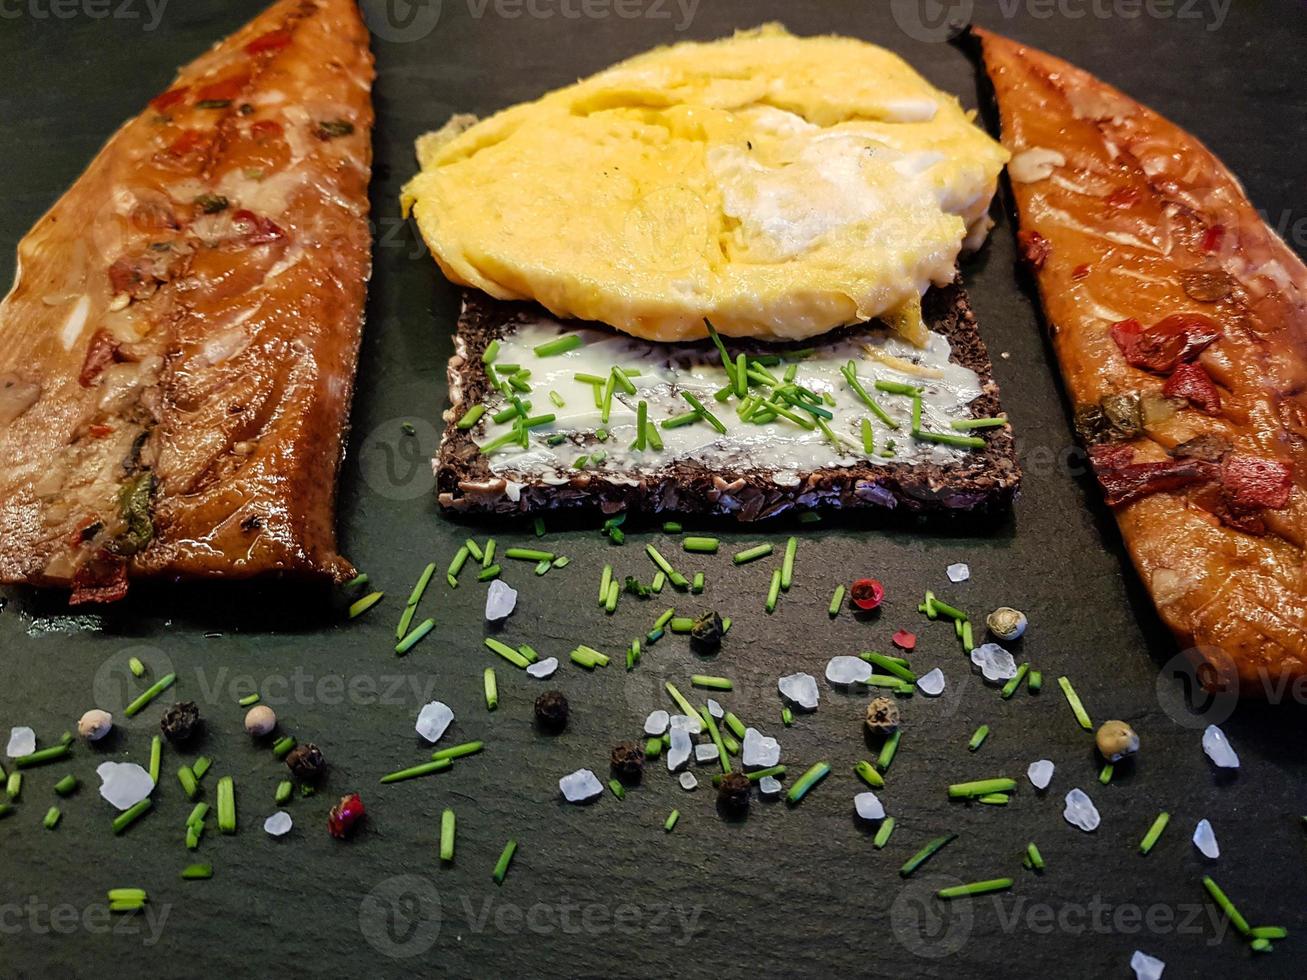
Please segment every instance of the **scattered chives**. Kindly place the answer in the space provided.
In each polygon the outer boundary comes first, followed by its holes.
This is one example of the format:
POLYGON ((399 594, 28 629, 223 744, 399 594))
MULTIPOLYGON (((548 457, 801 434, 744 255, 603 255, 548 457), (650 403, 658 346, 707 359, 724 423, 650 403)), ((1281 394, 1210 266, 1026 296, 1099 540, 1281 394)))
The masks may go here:
POLYGON ((828 610, 829 616, 834 617, 838 616, 843 604, 845 593, 845 586, 841 584, 837 586, 832 595, 828 610))
POLYGON ((198 783, 191 768, 186 765, 182 765, 177 771, 177 778, 182 787, 184 792, 188 799, 194 800, 199 788, 198 783))
POLYGON ((429 617, 416 627, 395 646, 394 650, 397 655, 403 655, 408 652, 434 628, 435 620, 429 617))
POLYGON ((990 730, 988 724, 983 724, 976 729, 968 744, 969 750, 973 752, 977 751, 988 737, 990 730))
POLYGON ((78 788, 79 782, 77 778, 69 773, 55 784, 54 789, 57 795, 65 797, 68 796, 78 788))
POLYGON ((461 571, 470 555, 470 550, 465 544, 456 553, 447 569, 446 579, 452 588, 457 588, 457 577, 461 571))
POLYGON ((1170 821, 1170 813, 1162 811, 1155 819, 1140 843, 1139 850, 1141 854, 1147 855, 1155 845, 1170 821))
POLYGON ((40 765, 61 759, 70 754, 71 746, 67 744, 60 744, 35 751, 27 755, 18 757, 13 760, 16 766, 20 768, 26 768, 40 765))
POLYGON ((275 757, 281 759, 288 755, 291 750, 295 747, 296 743, 294 736, 287 735, 278 740, 273 746, 272 751, 275 757))
POLYGON ((145 664, 136 656, 129 657, 128 665, 131 672, 137 678, 143 677, 146 672, 145 664))
POLYGON ((492 637, 486 637, 484 641, 485 646, 519 668, 524 669, 530 665, 530 661, 513 648, 492 637))
POLYGON ((737 738, 744 739, 747 730, 746 727, 738 717, 732 712, 726 711, 723 719, 729 729, 735 734, 737 738))
POLYGON ((176 681, 176 673, 169 673, 154 684, 128 705, 124 710, 124 715, 129 718, 136 715, 176 681))
POLYGON ((465 540, 465 546, 469 551, 472 557, 478 562, 482 561, 484 556, 481 547, 471 537, 465 540))
POLYGON ((544 561, 552 562, 557 557, 555 553, 541 550, 513 547, 505 550, 504 557, 512 559, 537 562, 544 561))
POLYGON ((1027 844, 1027 860, 1031 868, 1037 870, 1043 870, 1046 865, 1041 853, 1035 843, 1031 842, 1027 844))
POLYGON ((1108 762, 1101 768, 1099 776, 1099 782, 1104 785, 1110 783, 1114 773, 1114 763, 1108 762))
POLYGON ((701 571, 695 573, 691 586, 691 592, 694 594, 700 594, 704 591, 705 579, 704 573, 701 571))
POLYGON ((645 747, 645 755, 647 759, 656 759, 660 754, 662 747, 662 742, 660 737, 651 737, 646 740, 645 747))
POLYGON ((613 579, 613 570, 611 565, 605 564, 602 570, 598 598, 598 603, 601 607, 606 604, 611 583, 613 579))
POLYGON ((931 839, 917 852, 905 862, 899 870, 900 876, 905 878, 910 876, 940 850, 956 838, 958 834, 949 834, 931 839))
POLYGON ((1247 921, 1237 909, 1223 891, 1211 877, 1205 875, 1202 879, 1202 883, 1214 901, 1241 935, 1247 936, 1252 931, 1247 921))
POLYGON ((350 605, 348 612, 348 618, 352 619, 356 618, 369 610, 381 600, 384 594, 383 592, 377 591, 360 598, 350 605))
POLYGON ((650 587, 652 592, 656 594, 661 593, 666 581, 666 575, 660 570, 655 574, 650 587))
POLYGON ((10 800, 17 800, 21 794, 23 776, 21 772, 16 771, 8 775, 6 782, 6 794, 10 800))
POLYGON ((888 842, 890 837, 894 830, 896 822, 894 817, 888 815, 882 822, 878 830, 873 839, 873 847, 876 849, 882 849, 888 842))
POLYGON ((1029 671, 1029 662, 1024 662, 1017 669, 1017 673, 1010 679, 1007 682, 1001 690, 1001 697, 1006 700, 1011 698, 1026 677, 1029 671))
POLYGON ((1058 682, 1080 726, 1087 731, 1091 731, 1093 726, 1091 720, 1084 707, 1079 697, 1073 688, 1069 679, 1065 676, 1059 676, 1058 682))
POLYGON ((1014 791, 1017 783, 1012 778, 1000 777, 996 778, 951 784, 948 788, 948 796, 955 799, 960 798, 971 798, 996 793, 1014 791))
POLYGON ((482 567, 487 568, 491 567, 494 563, 494 556, 496 549, 496 538, 490 537, 483 548, 482 567))
POLYGON ((238 700, 238 706, 243 707, 249 707, 258 703, 261 699, 259 694, 255 692, 238 700))
POLYGON ((196 759, 194 763, 192 763, 191 768, 197 780, 202 779, 204 775, 208 771, 212 764, 211 760, 208 757, 202 756, 196 759))
POLYGON ((439 854, 442 862, 451 862, 454 856, 456 821, 455 813, 452 808, 447 808, 442 812, 439 854))
POLYGON ((876 764, 878 770, 883 773, 888 769, 894 758, 901 738, 902 730, 898 729, 887 738, 880 751, 876 764))
POLYGON ((475 426, 476 424, 486 412, 486 407, 482 404, 477 404, 468 409, 459 420, 456 424, 457 429, 465 431, 469 430, 475 426))
POLYGON ((535 346, 532 350, 537 357, 550 357, 569 352, 583 345, 583 338, 577 334, 568 334, 551 341, 535 346))
POLYGON ((977 429, 1000 427, 1007 424, 1008 419, 1001 417, 989 417, 985 418, 975 418, 955 420, 950 423, 950 427, 957 431, 967 431, 977 429))
POLYGON ((982 448, 986 445, 984 440, 978 437, 964 436, 951 433, 942 433, 925 430, 915 430, 912 434, 915 439, 961 448, 982 448))
POLYGON ((976 802, 987 805, 1006 806, 1010 799, 1010 795, 1006 793, 989 793, 976 798, 976 802))
POLYGON ((484 673, 484 693, 487 710, 494 711, 498 705, 497 679, 493 668, 487 667, 484 673))
POLYGON ((429 563, 419 577, 410 594, 396 631, 396 639, 400 640, 407 634, 414 615, 424 593, 436 568, 435 563, 429 563))
POLYGON ((121 834, 147 811, 152 808, 153 802, 150 798, 146 797, 114 818, 112 822, 112 829, 115 834, 121 834))
POLYGON ((999 878, 940 889, 936 894, 940 899, 950 899, 984 894, 1009 889, 1013 883, 1012 878, 999 878))
POLYGON ((798 541, 797 537, 790 536, 787 541, 781 572, 780 588, 788 592, 792 583, 794 565, 797 554, 798 541))
POLYGON ((494 868, 492 877, 496 884, 502 885, 517 848, 517 841, 511 838, 506 844, 494 868))
POLYGON ((432 761, 451 760, 480 752, 484 747, 484 742, 478 740, 459 744, 436 750, 432 755, 432 761))
POLYGON ((502 570, 500 565, 496 563, 482 569, 477 578, 478 582, 490 581, 499 576, 502 570))
POLYGON ((869 456, 875 452, 874 434, 871 423, 869 419, 863 418, 860 422, 860 432, 863 445, 864 453, 869 456))
POLYGON ((734 564, 739 565, 745 564, 766 556, 772 554, 774 549, 771 543, 759 545, 742 551, 735 554, 732 559, 734 564))
POLYGON ((671 832, 678 822, 680 814, 678 809, 673 809, 666 819, 663 826, 665 832, 671 832))
POLYGON ((500 341, 497 339, 492 339, 485 349, 482 356, 482 363, 486 365, 493 364, 496 358, 500 348, 500 341))
POLYGON ((787 727, 792 726, 794 719, 793 712, 789 706, 782 707, 781 717, 783 725, 787 727))
POLYGON ((51 806, 47 811, 43 819, 43 825, 46 829, 53 830, 58 823, 61 817, 61 809, 57 806, 51 806))
POLYGON ((917 387, 906 383, 888 380, 878 379, 874 383, 874 387, 878 390, 887 393, 903 395, 913 397, 921 395, 921 389, 917 387))
POLYGON ((922 399, 919 394, 913 396, 912 402, 911 421, 911 430, 914 436, 919 436, 921 432, 922 399))
POLYGON ((181 873, 182 880, 205 880, 213 878, 213 869, 211 865, 195 863, 188 866, 181 873))
POLYGON ((615 579, 610 582, 608 595, 605 602, 605 612, 610 615, 615 612, 620 597, 621 587, 618 581, 615 579))
POLYGON ((293 785, 291 781, 287 780, 281 780, 277 786, 274 795, 274 802, 280 806, 285 805, 291 798, 293 790, 293 785))
POLYGON ((810 767, 792 786, 787 795, 787 802, 795 804, 802 800, 811 789, 829 774, 831 768, 828 762, 819 762, 810 767))
POLYGON ((670 564, 652 544, 646 544, 646 552, 650 558, 676 589, 684 589, 690 583, 679 573, 674 570, 670 564))
POLYGON ((855 774, 864 780, 867 784, 873 788, 882 788, 885 784, 883 777, 870 762, 862 760, 855 764, 854 769, 855 774))
POLYGON ((768 614, 773 613, 777 604, 782 585, 782 569, 775 569, 773 572, 765 605, 765 609, 768 614))
POLYGON ((862 659, 879 667, 902 680, 915 683, 917 679, 916 674, 904 665, 899 658, 890 657, 873 651, 869 651, 860 655, 862 659))
POLYGON ((692 552, 713 554, 717 553, 720 544, 719 539, 712 537, 702 537, 688 536, 683 539, 683 547, 685 551, 692 552))
POLYGON ((111 902, 130 901, 145 902, 148 897, 145 889, 135 888, 114 888, 107 891, 107 900, 111 902))
POLYGON ((217 802, 218 824, 220 831, 224 834, 235 834, 237 827, 237 815, 234 791, 234 779, 229 776, 224 776, 219 779, 217 786, 217 802))
POLYGON ((1028 674, 1028 689, 1030 693, 1038 693, 1042 687, 1042 672, 1033 670, 1028 674))
POLYGON ((449 759, 439 759, 393 772, 381 777, 380 783, 389 784, 423 776, 448 769, 453 765, 449 759))
POLYGON ((725 691, 730 691, 734 688, 732 681, 724 677, 696 674, 691 676, 691 684, 696 687, 725 691))
POLYGON ((682 634, 686 634, 691 632, 695 622, 693 618, 689 617, 673 617, 669 622, 668 627, 673 633, 682 634))

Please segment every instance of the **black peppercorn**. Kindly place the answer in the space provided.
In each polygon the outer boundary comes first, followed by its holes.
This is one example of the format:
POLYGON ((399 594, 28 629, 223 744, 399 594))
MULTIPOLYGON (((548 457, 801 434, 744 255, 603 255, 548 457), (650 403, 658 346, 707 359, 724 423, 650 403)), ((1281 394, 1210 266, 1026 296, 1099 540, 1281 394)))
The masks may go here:
POLYGON ((322 753, 318 747, 311 743, 296 745, 288 754, 285 761, 292 774, 302 781, 310 782, 319 778, 326 768, 326 763, 322 753))
POLYGON ((569 709, 566 697, 560 691, 552 690, 542 694, 536 699, 534 707, 536 720, 541 726, 547 730, 555 732, 561 731, 567 724, 569 709))
POLYGON ((732 816, 743 816, 747 811, 749 806, 751 781, 741 772, 736 771, 725 774, 718 787, 718 803, 724 812, 732 816))
POLYGON ((643 748, 635 742, 627 741, 618 744, 612 749, 610 759, 611 768, 615 776, 624 784, 633 785, 641 779, 644 765, 645 755, 643 748))
POLYGON ((720 648, 724 631, 723 621, 716 611, 711 611, 702 615, 695 620, 691 632, 691 646, 696 652, 703 653, 713 652, 720 648))
POLYGON ((888 698, 880 697, 872 700, 868 705, 866 711, 865 723, 868 730, 876 734, 887 735, 893 734, 899 728, 900 718, 898 706, 888 698))
POLYGON ((200 726, 201 722, 198 708, 195 702, 180 702, 173 705, 164 712, 161 718, 160 725, 163 735, 173 742, 186 742, 194 736, 200 726))

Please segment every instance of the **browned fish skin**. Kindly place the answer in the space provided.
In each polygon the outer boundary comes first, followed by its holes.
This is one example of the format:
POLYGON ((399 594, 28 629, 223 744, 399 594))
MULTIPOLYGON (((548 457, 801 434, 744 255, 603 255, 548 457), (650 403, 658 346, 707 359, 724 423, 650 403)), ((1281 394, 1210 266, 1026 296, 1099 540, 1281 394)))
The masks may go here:
POLYGON ((366 30, 353 0, 282 0, 180 72, 173 86, 114 136, 82 176, 19 244, 19 275, 0 315, 0 581, 73 587, 73 601, 107 601, 125 594, 128 577, 242 578, 271 573, 341 580, 354 572, 335 547, 334 496, 354 378, 370 262, 367 189, 370 176, 373 67, 366 30))
POLYGON ((1115 510, 1125 542, 1161 616, 1194 659, 1210 668, 1199 675, 1212 687, 1236 678, 1241 695, 1270 698, 1307 673, 1307 492, 1307 267, 1267 227, 1232 174, 1194 137, 1079 68, 999 36, 977 29, 1002 118, 1004 144, 1015 154, 1009 169, 1021 223, 1022 250, 1037 274, 1042 302, 1067 388, 1077 410, 1091 410, 1106 397, 1138 392, 1144 408, 1142 432, 1115 433, 1105 453, 1125 452, 1124 462, 1153 463, 1176 479, 1165 489, 1133 496, 1110 479, 1129 470, 1099 471, 1110 497, 1127 501, 1115 510), (1113 322, 1135 320, 1145 328, 1176 314, 1198 314, 1219 326, 1219 337, 1184 366, 1185 377, 1209 377, 1216 397, 1164 398, 1167 368, 1147 370, 1132 365, 1112 333, 1113 322), (1277 487, 1237 485, 1221 459, 1267 468, 1282 477, 1277 487))

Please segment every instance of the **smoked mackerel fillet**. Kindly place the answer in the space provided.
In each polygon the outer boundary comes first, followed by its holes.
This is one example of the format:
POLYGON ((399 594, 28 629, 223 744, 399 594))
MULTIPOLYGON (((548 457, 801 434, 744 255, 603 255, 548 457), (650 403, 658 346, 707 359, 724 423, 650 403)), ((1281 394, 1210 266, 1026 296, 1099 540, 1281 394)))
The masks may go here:
POLYGON ((118 131, 85 172, 19 244, 16 285, 0 307, 0 581, 71 589, 72 603, 119 600, 136 577, 241 579, 266 574, 340 580, 354 573, 335 545, 334 496, 355 373, 370 260, 368 197, 373 66, 365 27, 353 0, 281 1, 181 71, 173 85, 118 131))
POLYGON ((1063 61, 985 31, 975 31, 996 94, 1020 224, 1020 250, 1037 278, 1044 311, 1080 433, 1139 574, 1206 686, 1271 699, 1307 672, 1307 492, 1307 267, 1266 225, 1233 175, 1196 138, 1098 79, 1063 61))

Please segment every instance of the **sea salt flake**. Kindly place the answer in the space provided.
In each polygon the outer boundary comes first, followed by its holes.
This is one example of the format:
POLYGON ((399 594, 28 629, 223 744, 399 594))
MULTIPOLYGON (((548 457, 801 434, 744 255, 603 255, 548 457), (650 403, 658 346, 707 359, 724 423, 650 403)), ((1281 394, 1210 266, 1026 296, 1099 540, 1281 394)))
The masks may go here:
POLYGON ((147 770, 135 763, 120 763, 107 761, 97 766, 96 773, 101 778, 100 795, 120 811, 128 809, 148 797, 154 788, 154 781, 147 770))
POLYGON ((1215 725, 1209 725, 1204 732, 1202 740, 1203 749, 1213 763, 1217 766, 1223 768, 1239 768, 1240 764, 1239 757, 1220 728, 1215 725))
POLYGON ((670 714, 665 710, 659 709, 650 713, 647 717, 644 726, 644 733, 649 736, 660 736, 667 731, 670 720, 670 714))
POLYGON ((742 753, 741 758, 743 766, 747 768, 768 768, 779 764, 781 751, 779 743, 776 739, 766 736, 750 726, 746 731, 742 746, 742 753))
POLYGON ((447 705, 439 701, 433 701, 423 706, 418 716, 416 724, 416 732, 430 743, 434 743, 440 739, 454 719, 454 713, 447 705))
POLYGON ((1042 758, 1030 764, 1027 769, 1027 776, 1032 785, 1041 790, 1046 789, 1051 782, 1055 769, 1054 762, 1042 758))
POLYGON ((843 655, 831 658, 826 667, 825 674, 827 681, 833 684, 843 686, 867 680, 873 672, 871 664, 855 656, 843 655))
POLYGON ((553 675, 557 669, 559 663, 557 658, 550 657, 529 665, 525 671, 529 676, 539 679, 544 679, 553 675))
POLYGON ((970 578, 970 571, 969 566, 965 563, 955 563, 949 565, 946 570, 947 576, 952 583, 960 583, 966 581, 970 578))
POLYGON ((1161 960, 1136 949, 1131 958, 1130 967, 1134 972, 1136 980, 1161 980, 1166 964, 1161 960))
POLYGON ((725 712, 721 705, 715 699, 709 698, 707 701, 707 706, 710 714, 714 719, 719 720, 723 719, 725 712))
POLYGON ((687 771, 681 773, 677 779, 682 789, 689 791, 695 790, 699 784, 696 776, 691 772, 687 771))
POLYGON ((1219 844, 1212 827, 1208 819, 1204 818, 1198 821, 1193 834, 1193 844, 1208 858, 1214 860, 1220 857, 1219 844))
POLYGON ((819 700, 819 690, 815 679, 809 674, 801 672, 781 677, 778 682, 778 687, 781 694, 795 706, 807 711, 811 711, 817 708, 819 700))
POLYGON ((35 732, 32 728, 24 726, 12 727, 6 751, 7 757, 16 758, 30 754, 36 750, 37 741, 35 732))
POLYGON ((697 715, 689 715, 678 714, 671 716, 670 727, 672 731, 682 731, 691 734, 697 734, 701 733, 703 726, 702 719, 697 715))
POLYGON ((716 745, 711 743, 696 744, 694 751, 696 763, 705 763, 715 761, 719 758, 719 751, 716 745))
POLYGON ((1071 824, 1086 832, 1092 832, 1098 827, 1101 821, 1100 815, 1089 796, 1078 788, 1074 788, 1066 794, 1063 816, 1071 824))
POLYGON ((486 597, 485 619, 489 621, 498 621, 506 618, 514 611, 518 596, 518 592, 500 579, 495 579, 491 581, 486 597))
POLYGON ((279 837, 284 835, 292 829, 293 823, 291 815, 285 811, 279 811, 265 819, 264 829, 270 836, 279 837))
POLYGON ((689 733, 684 730, 673 727, 671 733, 670 744, 667 755, 667 761, 668 771, 674 772, 682 768, 688 763, 692 750, 692 741, 689 733))
POLYGON ((1010 679, 1017 674, 1017 665, 1011 653, 994 643, 986 643, 972 649, 970 656, 973 663, 980 668, 985 679, 991 682, 997 682, 1010 679))
POLYGON ((603 787, 596 775, 590 769, 580 769, 561 778, 558 783, 560 792, 569 803, 583 803, 594 799, 602 793, 603 787))
POLYGON ((857 794, 854 799, 855 807, 857 814, 861 819, 871 821, 880 820, 885 817, 885 808, 875 793, 867 791, 857 794))
POLYGON ((916 683, 919 690, 924 694, 931 697, 936 697, 943 693, 946 683, 945 676, 941 669, 937 667, 920 677, 916 683))
POLYGON ((759 790, 762 796, 767 797, 774 797, 779 795, 782 791, 783 787, 779 780, 771 776, 766 776, 758 781, 759 790))

